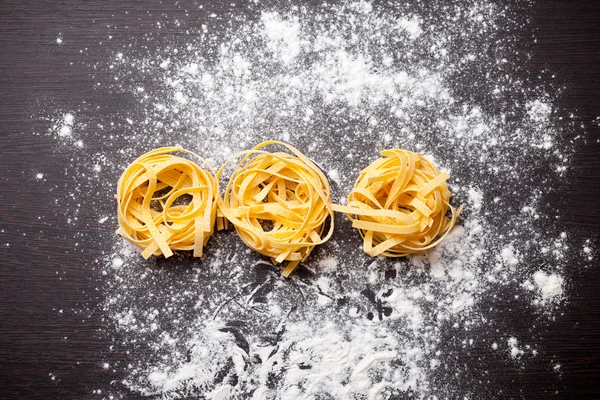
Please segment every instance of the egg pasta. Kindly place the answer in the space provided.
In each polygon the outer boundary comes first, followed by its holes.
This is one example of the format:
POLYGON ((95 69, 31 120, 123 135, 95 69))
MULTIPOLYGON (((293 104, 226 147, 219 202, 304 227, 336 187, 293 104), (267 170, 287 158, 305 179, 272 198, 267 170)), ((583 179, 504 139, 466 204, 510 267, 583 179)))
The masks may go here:
POLYGON ((178 147, 164 147, 149 152, 141 156, 129 165, 120 177, 117 188, 118 220, 120 226, 117 233, 141 249, 143 257, 147 258, 152 255, 170 257, 176 250, 193 250, 194 257, 202 257, 203 249, 213 232, 217 208, 218 184, 211 167, 206 161, 196 154, 178 147), (178 152, 191 153, 205 164, 209 170, 202 169, 195 162, 172 154, 178 152))
POLYGON ((285 277, 289 276, 299 263, 307 259, 314 247, 325 242, 331 237, 334 227, 334 215, 330 195, 330 187, 326 177, 315 164, 293 146, 278 141, 269 141, 258 144, 251 150, 236 154, 217 171, 217 179, 220 179, 228 163, 236 159, 240 159, 233 171, 225 189, 224 196, 218 198, 219 215, 225 217, 219 223, 219 228, 224 228, 228 222, 234 225, 237 232, 246 245, 258 252, 271 258, 274 263, 288 262, 282 273, 285 277), (284 147, 289 152, 265 152, 264 147, 278 145, 284 147), (326 221, 329 220, 329 228, 325 234, 326 221))
POLYGON ((366 253, 372 256, 402 257, 411 254, 422 253, 440 243, 456 223, 457 217, 462 210, 462 206, 457 210, 448 203, 451 196, 446 183, 449 174, 440 172, 429 160, 417 153, 399 149, 381 151, 382 157, 363 169, 347 199, 347 205, 332 205, 335 211, 344 212, 352 222, 352 226, 358 230, 363 238, 363 248, 366 253), (451 217, 447 217, 447 210, 451 210, 451 217))

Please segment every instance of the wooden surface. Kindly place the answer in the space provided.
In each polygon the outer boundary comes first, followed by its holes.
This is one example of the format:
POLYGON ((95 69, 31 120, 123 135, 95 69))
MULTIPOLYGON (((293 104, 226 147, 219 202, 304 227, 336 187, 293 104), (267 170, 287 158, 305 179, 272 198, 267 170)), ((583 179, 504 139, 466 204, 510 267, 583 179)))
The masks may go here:
MULTIPOLYGON (((89 246, 79 250, 71 245, 74 234, 64 220, 67 203, 50 201, 70 192, 64 180, 66 161, 57 151, 51 138, 33 133, 45 131, 49 123, 40 110, 78 109, 83 104, 103 104, 103 115, 117 112, 132 100, 124 96, 116 97, 102 90, 90 91, 92 84, 112 79, 108 74, 99 73, 92 79, 87 69, 81 67, 81 50, 85 49, 86 63, 109 55, 110 46, 98 44, 112 28, 128 26, 127 35, 138 37, 151 31, 164 16, 201 20, 210 12, 245 12, 240 6, 221 7, 207 0, 203 11, 190 11, 187 18, 183 9, 155 1, 131 2, 125 6, 119 1, 4 1, 0 6, 0 399, 66 399, 103 398, 91 393, 95 389, 108 387, 111 380, 123 378, 102 369, 100 364, 111 343, 96 333, 103 327, 102 315, 95 307, 103 298, 98 283, 85 265, 99 255, 100 249, 89 246), (46 172, 47 180, 40 182, 33 178, 37 169, 46 172), (60 32, 66 39, 59 52, 55 41, 60 32)), ((546 77, 545 69, 556 76, 555 85, 565 88, 560 96, 561 106, 570 107, 587 132, 587 145, 579 149, 569 174, 570 185, 549 196, 550 209, 559 209, 564 222, 580 237, 597 240, 600 229, 600 144, 600 56, 600 3, 593 1, 540 1, 531 10, 531 28, 537 39, 536 43, 529 34, 520 38, 520 46, 533 56, 526 68, 546 77)), ((530 328, 530 324, 522 322, 522 334, 540 339, 544 349, 540 362, 521 370, 505 365, 485 365, 491 380, 505 389, 498 397, 520 398, 600 399, 600 266, 569 272, 569 301, 555 322, 530 328), (562 373, 558 374, 552 370, 552 360, 560 361, 562 373)), ((83 234, 113 234, 107 228, 91 223, 83 234)), ((79 219, 90 222, 96 215, 83 207, 79 219)), ((477 354, 473 353, 463 361, 476 363, 477 354)), ((126 361, 126 354, 116 355, 126 361)), ((512 318, 508 309, 505 317, 512 318)))

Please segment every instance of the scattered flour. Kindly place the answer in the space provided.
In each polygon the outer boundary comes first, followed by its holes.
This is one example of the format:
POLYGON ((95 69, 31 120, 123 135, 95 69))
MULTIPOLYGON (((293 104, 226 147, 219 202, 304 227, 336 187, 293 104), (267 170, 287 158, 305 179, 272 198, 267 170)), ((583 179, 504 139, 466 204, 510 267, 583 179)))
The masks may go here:
POLYGON ((264 25, 266 35, 269 40, 269 48, 275 51, 284 63, 290 63, 294 58, 300 54, 300 42, 299 38, 300 32, 300 25, 296 19, 289 20, 283 19, 278 13, 263 13, 261 19, 264 25))
POLYGON ((587 239, 582 249, 582 253, 585 258, 589 261, 590 261, 594 260, 596 252, 594 250, 591 246, 591 240, 587 239))
POLYGON ((560 300, 563 294, 564 277, 554 274, 547 274, 543 271, 538 271, 533 274, 533 279, 541 296, 541 302, 554 302, 560 300))
POLYGON ((553 366, 554 371, 559 372, 560 372, 561 366, 561 364, 558 364, 558 363, 553 366))
MULTIPOLYGON (((266 139, 289 141, 318 163, 333 181, 331 198, 344 199, 360 171, 385 148, 400 147, 430 155, 443 170, 449 171, 454 205, 466 205, 452 233, 431 252, 402 259, 369 258, 362 250, 360 238, 342 214, 336 216, 336 233, 330 242, 319 247, 291 280, 280 278, 279 269, 245 247, 232 231, 211 237, 205 258, 175 257, 167 261, 142 259, 136 250, 111 233, 101 237, 82 237, 105 251, 95 266, 106 298, 101 307, 107 322, 106 336, 117 339, 111 351, 121 355, 105 362, 121 375, 121 389, 165 399, 192 398, 332 398, 336 399, 441 398, 473 398, 497 395, 477 367, 456 364, 457 357, 480 342, 476 332, 515 332, 498 317, 496 300, 499 295, 534 293, 542 310, 554 311, 564 296, 565 266, 575 262, 569 250, 571 238, 543 205, 544 196, 560 183, 573 153, 569 130, 558 123, 561 111, 541 87, 535 87, 512 72, 527 56, 515 50, 516 36, 527 28, 516 5, 484 0, 461 0, 451 7, 441 0, 427 7, 413 1, 383 7, 366 1, 264 9, 261 4, 248 5, 260 18, 232 17, 225 33, 207 22, 194 21, 183 41, 167 35, 127 40, 106 65, 90 64, 92 71, 103 70, 115 78, 111 91, 135 97, 135 106, 90 125, 78 123, 73 113, 60 113, 49 132, 59 144, 71 150, 75 193, 69 223, 78 223, 77 212, 83 199, 96 198, 98 224, 106 224, 113 202, 110 192, 126 164, 154 146, 177 144, 204 155, 217 167, 230 155, 266 139), (535 266, 551 263, 551 275, 535 266), (96 142, 107 145, 103 152, 94 151, 96 142)), ((510 357, 519 361, 528 349, 511 336, 507 341, 510 357)), ((583 258, 594 257, 590 242, 576 248, 583 258)))
POLYGON ((528 109, 528 114, 531 119, 536 122, 547 122, 551 114, 552 110, 551 106, 547 103, 539 100, 534 100, 526 103, 527 111, 528 109))
POLYGON ((482 192, 474 188, 470 188, 468 191, 469 199, 471 204, 474 209, 480 209, 482 206, 483 196, 482 192))
POLYGON ((413 16, 413 17, 409 19, 405 18, 400 19, 398 25, 401 29, 405 30, 408 35, 410 39, 415 39, 419 37, 423 32, 420 26, 420 22, 419 22, 418 18, 413 16))
POLYGON ((511 244, 501 250, 501 259, 507 264, 511 266, 517 265, 520 261, 518 257, 518 254, 515 249, 513 245, 511 244))
POLYGON ((117 257, 112 260, 112 267, 117 269, 122 267, 124 263, 124 262, 122 258, 117 257))
POLYGON ((75 118, 72 113, 65 113, 54 121, 53 125, 50 129, 50 133, 58 140, 64 144, 75 144, 77 140, 74 136, 74 131, 75 118))
POLYGON ((524 351, 518 347, 518 340, 514 337, 510 337, 508 340, 509 353, 511 358, 515 359, 521 357, 524 353, 524 351))

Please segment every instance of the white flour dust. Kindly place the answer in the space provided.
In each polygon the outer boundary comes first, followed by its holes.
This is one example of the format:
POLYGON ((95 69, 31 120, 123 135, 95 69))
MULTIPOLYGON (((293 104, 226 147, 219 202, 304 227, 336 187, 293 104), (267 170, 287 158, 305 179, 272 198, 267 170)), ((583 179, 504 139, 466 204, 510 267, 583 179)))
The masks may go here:
MULTIPOLYGON (((113 92, 133 96, 136 105, 93 125, 77 125, 77 117, 64 113, 50 131, 59 144, 73 147, 79 182, 78 193, 100 192, 97 222, 116 228, 111 195, 98 190, 104 185, 113 189, 124 166, 143 152, 162 145, 181 145, 206 157, 217 167, 232 154, 268 139, 283 140, 297 146, 329 175, 335 201, 343 201, 359 172, 385 148, 398 147, 427 154, 449 174, 454 205, 465 204, 465 210, 446 241, 427 254, 406 259, 371 258, 362 252, 360 238, 343 215, 336 215, 336 235, 314 252, 307 264, 290 280, 282 279, 278 269, 245 248, 234 232, 215 233, 202 261, 183 256, 167 260, 144 261, 136 250, 114 235, 102 239, 106 256, 95 265, 103 282, 105 334, 115 339, 114 352, 126 352, 129 361, 106 360, 124 378, 100 392, 118 398, 126 390, 167 399, 199 397, 211 399, 356 399, 484 397, 498 390, 484 372, 456 360, 474 348, 513 361, 535 356, 538 351, 523 344, 499 318, 500 301, 507 297, 524 306, 524 318, 546 321, 568 296, 567 265, 576 262, 569 248, 573 245, 551 212, 544 208, 544 195, 561 182, 573 153, 569 121, 558 122, 562 112, 549 88, 532 84, 519 66, 525 55, 515 50, 517 32, 527 29, 521 11, 494 1, 466 0, 425 6, 418 3, 380 6, 365 2, 290 8, 250 6, 256 17, 233 17, 226 33, 192 21, 185 42, 151 37, 116 50, 109 64, 92 66, 114 76, 113 92), (85 144, 106 141, 106 150, 87 150, 85 144)), ((595 254, 591 243, 584 243, 578 257, 591 262, 595 254)))

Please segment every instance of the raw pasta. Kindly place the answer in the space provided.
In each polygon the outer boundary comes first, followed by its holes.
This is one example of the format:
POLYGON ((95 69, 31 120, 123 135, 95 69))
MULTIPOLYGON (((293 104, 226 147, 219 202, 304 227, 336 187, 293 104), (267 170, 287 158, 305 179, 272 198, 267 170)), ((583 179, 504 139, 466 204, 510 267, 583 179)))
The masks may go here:
POLYGON ((364 239, 364 251, 371 256, 399 257, 424 252, 441 242, 454 225, 462 207, 457 210, 448 203, 451 196, 446 183, 448 176, 419 154, 400 149, 384 150, 381 157, 362 171, 345 205, 332 205, 328 180, 317 166, 293 146, 275 141, 268 141, 257 145, 254 149, 236 154, 225 163, 215 175, 207 162, 193 153, 177 147, 164 147, 144 154, 127 167, 119 181, 117 191, 119 234, 142 249, 145 259, 152 255, 170 257, 176 250, 193 250, 195 257, 202 256, 204 247, 212 234, 216 217, 219 230, 232 223, 244 243, 254 250, 269 257, 276 263, 289 262, 281 273, 288 277, 300 262, 306 260, 315 246, 326 242, 332 235, 334 227, 334 211, 345 212, 364 239), (240 158, 229 180, 222 198, 217 184, 227 165, 240 158), (172 155, 176 152, 187 152, 196 156, 209 168, 208 172, 190 160, 172 155), (290 152, 270 152, 263 149, 273 145, 282 146, 290 152), (449 209, 452 217, 446 215, 449 209), (329 219, 329 229, 325 231, 329 219))
POLYGON ((186 150, 175 147, 165 147, 148 152, 137 159, 126 168, 119 181, 117 191, 119 234, 140 248, 144 257, 163 255, 169 258, 176 250, 193 250, 194 257, 202 257, 203 248, 212 234, 216 215, 216 198, 218 194, 218 185, 211 167, 199 156, 186 150), (186 152, 198 157, 211 171, 204 170, 190 160, 172 155, 176 152, 186 152))
POLYGON ((348 197, 347 206, 333 205, 335 211, 344 212, 352 222, 352 226, 358 230, 363 238, 363 247, 365 252, 372 256, 400 257, 424 252, 440 243, 452 228, 462 207, 458 211, 448 203, 451 196, 446 183, 448 175, 439 171, 431 162, 419 154, 399 149, 381 151, 382 156, 362 171, 348 197), (451 212, 451 218, 445 216, 449 208, 451 212))
MULTIPOLYGON (((216 175, 219 180, 228 162, 241 157, 229 180, 223 197, 218 199, 219 213, 226 218, 221 222, 231 222, 241 238, 250 248, 269 257, 276 263, 289 262, 282 272, 285 277, 290 275, 297 265, 308 257, 314 247, 327 241, 332 236, 334 225, 334 216, 330 196, 330 187, 326 177, 315 164, 294 147, 280 142, 268 141, 260 144, 249 151, 238 153, 222 166, 216 175), (281 145, 291 152, 269 152, 261 149, 271 145, 281 145), (329 218, 329 231, 324 235, 326 222, 329 218)), ((219 222, 219 228, 223 228, 223 224, 219 222)))

